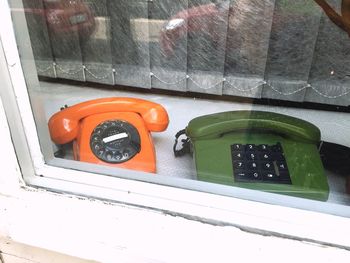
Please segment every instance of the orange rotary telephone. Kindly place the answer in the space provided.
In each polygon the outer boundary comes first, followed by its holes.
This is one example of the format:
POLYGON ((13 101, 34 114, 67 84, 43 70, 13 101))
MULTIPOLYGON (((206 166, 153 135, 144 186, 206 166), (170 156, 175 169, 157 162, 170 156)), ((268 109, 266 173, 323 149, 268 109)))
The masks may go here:
POLYGON ((66 108, 55 114, 51 117, 48 124, 51 138, 56 144, 65 144, 73 141, 73 154, 75 160, 117 167, 150 172, 156 172, 155 150, 151 138, 150 132, 159 132, 163 131, 167 128, 169 121, 167 111, 160 105, 146 100, 131 98, 103 98, 84 102, 66 108))

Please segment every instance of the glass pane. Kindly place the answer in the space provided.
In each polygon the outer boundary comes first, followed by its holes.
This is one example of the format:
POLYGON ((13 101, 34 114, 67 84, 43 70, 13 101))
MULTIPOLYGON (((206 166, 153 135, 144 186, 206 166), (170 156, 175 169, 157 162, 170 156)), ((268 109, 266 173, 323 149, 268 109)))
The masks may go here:
POLYGON ((84 0, 86 7, 90 9, 89 15, 91 16, 91 28, 86 32, 80 32, 81 47, 85 69, 86 82, 87 81, 110 84, 114 85, 114 75, 112 61, 111 43, 110 20, 107 9, 107 0, 84 0))
POLYGON ((42 151, 48 165, 93 172, 102 178, 109 176, 161 184, 264 202, 319 211, 331 211, 335 204, 350 205, 350 140, 348 134, 350 123, 349 104, 347 89, 347 59, 350 52, 347 20, 350 9, 339 0, 330 2, 302 0, 291 1, 281 0, 237 0, 233 1, 185 0, 178 1, 162 0, 144 1, 108 0, 77 0, 73 1, 45 0, 35 2, 11 1, 14 26, 32 105, 42 151))
POLYGON ((284 100, 303 101, 309 75, 315 44, 319 26, 321 12, 319 7, 314 1, 306 0, 284 1, 286 0, 276 0, 272 29, 270 40, 267 64, 265 77, 267 82, 263 92, 263 97, 268 98, 275 98, 284 100))
POLYGON ((273 13, 275 0, 262 1, 258 0, 248 1, 244 0, 231 1, 231 5, 229 15, 229 24, 226 47, 225 76, 226 80, 224 88, 224 94, 234 95, 239 96, 260 98, 264 80, 265 69, 269 44, 273 13))
MULTIPOLYGON (((80 33, 84 34, 86 24, 89 23, 89 11, 83 3, 79 2, 73 2, 76 4, 72 4, 68 1, 43 1, 43 9, 41 10, 45 15, 48 26, 48 30, 50 38, 52 51, 55 61, 54 67, 58 78, 77 80, 85 80, 80 42, 80 33)), ((91 28, 88 25, 87 28, 91 28)))
POLYGON ((151 82, 150 72, 149 39, 148 3, 147 1, 137 0, 135 1, 123 0, 117 1, 108 1, 108 6, 107 6, 110 19, 112 40, 111 41, 113 65, 115 69, 115 82, 116 84, 140 87, 150 88, 151 82))
POLYGON ((186 91, 187 81, 186 77, 187 73, 187 10, 188 4, 187 0, 176 1, 168 0, 154 0, 150 5, 149 15, 150 19, 150 48, 152 76, 152 87, 163 89, 186 91))
POLYGON ((52 52, 51 43, 48 32, 47 23, 44 15, 45 11, 41 0, 33 1, 26 0, 22 2, 26 11, 25 14, 27 20, 29 32, 33 50, 33 54, 34 56, 38 74, 39 76, 56 77, 54 67, 54 62, 52 52))
POLYGON ((308 90, 305 100, 315 102, 348 106, 349 105, 350 81, 349 75, 350 63, 349 61, 350 57, 349 51, 350 47, 349 36, 349 32, 344 28, 339 27, 336 23, 329 18, 331 10, 333 10, 339 14, 343 14, 344 22, 348 21, 346 17, 348 11, 344 8, 340 8, 343 1, 337 0, 328 1, 328 3, 332 5, 328 8, 325 7, 322 17, 317 40, 310 77, 310 82, 311 86, 308 90))
POLYGON ((223 78, 225 58, 225 52, 228 23, 228 14, 230 1, 218 1, 218 3, 213 3, 207 0, 189 0, 188 21, 188 73, 189 77, 188 82, 188 90, 197 92, 206 93, 222 94, 223 78))

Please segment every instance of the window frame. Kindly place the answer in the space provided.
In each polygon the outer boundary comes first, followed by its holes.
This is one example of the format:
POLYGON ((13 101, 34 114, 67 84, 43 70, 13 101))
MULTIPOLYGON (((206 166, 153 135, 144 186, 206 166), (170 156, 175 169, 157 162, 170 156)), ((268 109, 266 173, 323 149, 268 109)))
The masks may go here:
MULTIPOLYGON (((132 171, 120 170, 123 174, 118 178, 103 176, 90 172, 77 171, 74 167, 70 169, 55 167, 45 162, 43 153, 41 152, 37 129, 34 119, 27 89, 31 82, 23 71, 27 62, 32 63, 31 58, 20 59, 11 14, 11 10, 6 0, 0 3, 0 16, 4 19, 0 28, 0 72, 3 77, 4 84, 1 95, 11 132, 13 142, 23 177, 20 184, 25 192, 33 188, 43 189, 65 195, 81 196, 160 211, 166 214, 177 215, 197 221, 220 225, 235 226, 250 232, 280 236, 343 247, 350 247, 350 212, 345 211, 347 218, 341 215, 348 206, 332 204, 329 206, 319 207, 317 211, 306 211, 307 207, 317 206, 320 202, 266 193, 257 193, 257 191, 235 188, 240 198, 230 196, 230 187, 210 185, 209 192, 202 192, 203 187, 210 184, 195 181, 184 183, 183 179, 170 178, 167 185, 161 180, 155 177, 147 182, 141 181, 139 176, 134 178, 132 171), (257 196, 265 202, 258 202, 250 200, 252 196, 257 196), (293 207, 282 206, 286 202, 294 201, 293 207), (216 195, 219 191, 223 195, 216 195)), ((74 163, 79 167, 87 167, 94 172, 94 165, 74 163)), ((73 163, 62 160, 62 166, 69 166, 73 163)), ((15 19, 24 19, 20 17, 15 19)))

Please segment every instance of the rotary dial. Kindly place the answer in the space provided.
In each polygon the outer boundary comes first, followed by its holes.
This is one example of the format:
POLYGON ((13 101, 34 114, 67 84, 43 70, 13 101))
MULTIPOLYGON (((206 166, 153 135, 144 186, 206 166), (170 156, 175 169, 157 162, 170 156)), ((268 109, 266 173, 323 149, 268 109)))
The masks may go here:
POLYGON ((140 136, 136 128, 131 124, 125 121, 117 120, 110 120, 99 124, 94 130, 91 135, 90 140, 90 147, 95 156, 101 160, 108 163, 120 163, 125 162, 133 158, 136 154, 140 152, 141 148, 140 141, 140 136))

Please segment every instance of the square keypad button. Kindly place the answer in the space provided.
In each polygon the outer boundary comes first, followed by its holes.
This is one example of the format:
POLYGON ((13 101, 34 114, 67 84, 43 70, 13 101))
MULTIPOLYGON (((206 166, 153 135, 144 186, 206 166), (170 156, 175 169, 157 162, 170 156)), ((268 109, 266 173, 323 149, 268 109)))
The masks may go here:
POLYGON ((260 144, 262 145, 248 144, 231 144, 231 153, 235 182, 258 182, 291 184, 291 180, 281 144, 279 143, 274 145, 260 144))

